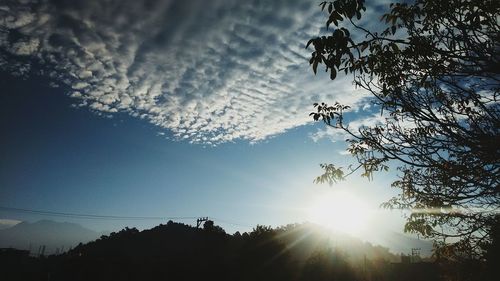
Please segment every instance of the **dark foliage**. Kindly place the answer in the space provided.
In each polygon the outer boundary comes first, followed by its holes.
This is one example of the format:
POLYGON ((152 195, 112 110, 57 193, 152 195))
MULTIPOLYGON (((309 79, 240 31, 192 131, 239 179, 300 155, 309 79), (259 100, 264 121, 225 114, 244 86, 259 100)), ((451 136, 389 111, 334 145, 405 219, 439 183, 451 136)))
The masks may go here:
POLYGON ((337 0, 321 3, 320 7, 328 13, 327 27, 333 28, 330 35, 312 39, 306 44, 314 48, 310 62, 315 73, 319 64, 324 64, 334 80, 339 73, 351 74, 355 85, 371 93, 373 103, 379 107, 386 120, 375 125, 367 125, 355 130, 344 121, 347 107, 342 105, 316 104, 312 117, 328 125, 345 131, 348 136, 349 152, 358 162, 347 169, 330 164, 322 164, 325 173, 316 181, 332 183, 359 169, 365 177, 371 178, 374 172, 388 170, 391 162, 398 166, 398 179, 391 184, 400 191, 398 196, 385 203, 384 207, 411 210, 404 230, 439 240, 437 247, 440 257, 467 258, 480 257, 484 252, 481 245, 491 243, 492 224, 500 206, 500 105, 499 100, 500 82, 500 0, 414 0, 391 4, 388 11, 381 19, 384 29, 378 32, 360 25, 359 20, 366 9, 363 0, 337 0))
MULTIPOLYGON (((250 233, 229 235, 221 228, 210 222, 206 223, 202 229, 172 222, 148 230, 140 231, 134 228, 126 228, 119 232, 110 234, 87 244, 81 244, 65 254, 37 258, 0 253, 0 264, 2 264, 2 280, 155 280, 272 280, 305 281, 334 280, 398 280, 399 275, 421 267, 423 263, 402 266, 398 263, 393 263, 399 259, 384 248, 369 245, 353 238, 339 236, 334 239, 329 233, 313 225, 290 225, 275 229, 259 225, 250 233), (331 239, 344 246, 332 247, 331 239)), ((418 275, 407 274, 406 280, 436 280, 438 273, 432 270, 428 270, 424 279, 422 274, 418 275)), ((427 269, 438 268, 432 263, 424 263, 427 269)))

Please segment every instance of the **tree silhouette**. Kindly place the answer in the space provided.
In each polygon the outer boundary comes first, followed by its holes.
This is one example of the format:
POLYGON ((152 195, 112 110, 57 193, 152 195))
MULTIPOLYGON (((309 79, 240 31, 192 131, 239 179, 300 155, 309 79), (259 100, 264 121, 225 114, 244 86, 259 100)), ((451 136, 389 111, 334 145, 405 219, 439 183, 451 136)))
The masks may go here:
POLYGON ((483 280, 496 280, 500 275, 500 267, 498 266, 500 263, 500 217, 497 217, 496 221, 492 224, 491 237, 491 242, 484 246, 486 254, 486 267, 484 271, 483 269, 484 275, 483 280))
POLYGON ((337 280, 348 281, 352 281, 359 280, 351 266, 348 262, 345 254, 338 250, 327 248, 316 252, 309 258, 304 269, 302 280, 317 281, 337 280))
MULTIPOLYGON (((377 276, 381 278, 372 280, 390 280, 390 273, 412 273, 410 268, 395 272, 389 261, 398 258, 386 249, 371 257, 373 260, 381 258, 380 268, 371 267, 369 259, 356 259, 356 248, 363 248, 366 256, 381 249, 358 239, 351 240, 340 248, 342 243, 335 246, 329 242, 332 237, 331 232, 310 224, 297 224, 274 228, 258 225, 251 232, 237 233, 230 235, 217 225, 209 222, 204 229, 170 221, 166 224, 157 226, 151 229, 140 231, 134 228, 128 228, 85 244, 81 244, 64 254, 37 258, 0 249, 0 261, 2 265, 2 280, 134 280, 242 280, 285 280, 289 281, 310 280, 365 280, 362 276, 377 276)), ((418 280, 409 277, 405 280, 418 280)))
MULTIPOLYGON (((468 253, 478 253, 481 243, 490 241, 491 225, 500 205, 500 106, 499 102, 500 28, 498 20, 500 13, 500 2, 496 0, 419 0, 391 4, 388 12, 380 18, 385 27, 380 33, 361 26, 359 21, 366 10, 363 0, 337 0, 332 2, 323 2, 320 6, 329 15, 325 26, 333 28, 330 35, 311 39, 306 45, 314 48, 310 61, 315 74, 319 64, 324 64, 332 79, 336 78, 338 73, 351 74, 355 85, 371 93, 375 104, 380 108, 384 121, 374 125, 364 125, 357 129, 350 128, 344 120, 348 107, 340 104, 316 104, 311 116, 329 126, 343 130, 348 137, 348 151, 357 161, 356 165, 347 168, 323 163, 324 174, 316 178, 317 182, 335 182, 360 169, 363 176, 371 178, 376 171, 388 170, 388 163, 393 160, 398 164, 398 179, 391 185, 400 190, 400 194, 382 205, 388 208, 411 209, 404 230, 421 234, 425 237, 446 239, 452 237, 460 240, 452 245, 458 249, 469 249, 468 253)), ((440 249, 445 249, 451 244, 441 243, 440 249)))

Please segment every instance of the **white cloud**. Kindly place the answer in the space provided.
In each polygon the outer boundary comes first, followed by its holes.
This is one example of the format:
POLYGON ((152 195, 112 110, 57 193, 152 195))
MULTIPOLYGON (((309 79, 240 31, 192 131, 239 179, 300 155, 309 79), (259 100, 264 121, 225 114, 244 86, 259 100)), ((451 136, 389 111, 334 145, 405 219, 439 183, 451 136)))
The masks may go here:
POLYGON ((39 40, 36 38, 30 38, 27 40, 20 40, 12 44, 10 50, 13 54, 18 55, 24 56, 33 54, 37 51, 39 44, 39 40))
MULTIPOLYGON (((416 124, 409 118, 401 119, 397 119, 397 120, 393 117, 385 110, 382 114, 379 110, 379 112, 374 112, 363 115, 357 115, 356 118, 351 121, 345 121, 344 119, 344 124, 349 130, 355 134, 361 129, 364 128, 373 127, 379 125, 390 124, 401 128, 405 130, 415 128, 416 124)), ((345 141, 345 140, 353 137, 341 129, 326 126, 322 129, 318 129, 315 133, 310 134, 310 138, 315 142, 323 139, 327 139, 333 142, 341 141, 345 141)), ((348 117, 352 118, 352 114, 348 117)))
POLYGON ((331 140, 332 142, 343 141, 346 139, 347 135, 343 130, 330 127, 326 127, 322 129, 318 129, 315 133, 310 134, 310 138, 315 142, 317 142, 325 138, 331 140))
MULTIPOLYGON (((304 50, 304 42, 317 34, 325 19, 313 1, 243 1, 231 0, 209 1, 114 1, 34 0, 22 2, 10 2, 0 8, 0 30, 5 30, 18 36, 0 36, 0 50, 10 50, 14 55, 31 55, 32 61, 42 64, 52 76, 75 90, 70 92, 76 103, 97 111, 109 113, 124 111, 173 132, 175 137, 195 142, 218 143, 241 139, 257 141, 312 121, 308 115, 312 108, 311 103, 321 101, 339 101, 360 108, 365 95, 354 91, 349 78, 331 82, 324 73, 314 77, 308 63, 309 50, 304 50)), ((14 67, 13 61, 28 71, 32 64, 19 62, 14 58, 0 56, 0 68, 14 67)))
MULTIPOLYGON (((352 121, 346 123, 350 131, 356 133, 360 128, 365 127, 371 127, 377 125, 384 124, 386 119, 391 117, 387 115, 382 115, 379 113, 373 113, 373 114, 360 117, 352 121)), ((344 130, 331 127, 326 127, 323 129, 319 129, 314 133, 310 135, 311 139, 315 142, 325 138, 330 140, 333 142, 344 141, 350 137, 344 130)))

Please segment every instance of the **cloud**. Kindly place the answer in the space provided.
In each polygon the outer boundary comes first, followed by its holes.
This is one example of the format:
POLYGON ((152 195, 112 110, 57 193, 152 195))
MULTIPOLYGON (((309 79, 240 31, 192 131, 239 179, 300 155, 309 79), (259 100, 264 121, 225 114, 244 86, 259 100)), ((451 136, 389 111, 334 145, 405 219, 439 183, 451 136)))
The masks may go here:
POLYGON ((308 63, 309 50, 304 50, 304 45, 310 37, 317 35, 324 19, 315 3, 306 0, 296 1, 248 1, 230 0, 210 1, 110 0, 106 1, 74 0, 25 0, 21 1, 8 1, 0 5, 0 69, 13 71, 18 75, 28 75, 35 67, 55 80, 71 89, 68 93, 78 105, 88 107, 94 111, 108 113, 125 112, 171 131, 175 137, 193 142, 212 144, 237 140, 258 141, 310 122, 311 103, 321 101, 339 101, 357 107, 363 106, 362 101, 366 96, 354 90, 348 77, 331 83, 323 73, 314 78, 308 63))
MULTIPOLYGON (((386 123, 386 119, 391 117, 387 114, 381 115, 380 112, 367 115, 361 116, 351 121, 346 124, 351 132, 357 133, 361 128, 366 127, 371 127, 382 124, 386 123)), ((314 133, 310 135, 311 139, 315 142, 325 138, 329 139, 333 142, 340 141, 344 141, 350 137, 344 130, 330 127, 326 127, 323 129, 319 129, 314 133)))
MULTIPOLYGON (((415 122, 410 118, 403 119, 399 118, 395 119, 391 114, 386 111, 380 112, 382 111, 373 110, 372 107, 367 107, 366 105, 358 104, 362 106, 361 110, 368 111, 363 114, 358 114, 359 109, 344 116, 347 120, 351 119, 349 122, 344 119, 344 123, 352 133, 357 134, 362 128, 372 128, 376 126, 382 126, 390 124, 391 128, 398 128, 402 130, 410 130, 416 128, 415 122), (356 116, 352 114, 358 113, 356 116)), ((318 129, 315 133, 311 133, 309 136, 315 143, 323 139, 327 139, 333 142, 344 141, 347 139, 353 139, 353 137, 343 130, 326 126, 322 129, 318 129)), ((382 140, 381 143, 384 144, 388 142, 382 140)), ((340 154, 346 154, 344 150, 340 154)))
POLYGON ((315 142, 317 142, 323 139, 328 139, 333 142, 341 141, 345 141, 347 137, 347 133, 340 129, 336 129, 331 127, 326 127, 322 129, 318 129, 315 133, 312 133, 308 136, 315 142))

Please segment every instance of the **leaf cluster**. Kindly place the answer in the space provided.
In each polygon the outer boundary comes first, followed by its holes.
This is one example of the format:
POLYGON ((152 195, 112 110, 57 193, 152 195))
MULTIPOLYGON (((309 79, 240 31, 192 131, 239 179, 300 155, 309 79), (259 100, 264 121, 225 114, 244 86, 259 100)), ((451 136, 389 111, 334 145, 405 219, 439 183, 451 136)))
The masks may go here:
MULTIPOLYGON (((343 119, 347 108, 337 103, 330 107, 324 103, 315 105, 316 111, 309 114, 316 120, 348 133, 348 151, 357 161, 356 169, 348 168, 351 172, 361 168, 363 176, 371 178, 374 172, 388 170, 388 162, 397 163, 398 179, 391 185, 400 191, 399 195, 383 204, 384 207, 410 210, 405 230, 428 237, 444 239, 454 237, 476 244, 489 238, 488 224, 500 208, 500 107, 499 99, 500 87, 500 26, 498 20, 500 16, 500 2, 487 0, 419 0, 390 4, 388 12, 381 17, 381 22, 387 26, 380 34, 362 26, 357 21, 365 10, 363 1, 345 1, 323 2, 321 8, 328 12, 327 27, 335 26, 330 35, 310 39, 306 47, 314 46, 310 61, 315 74, 319 64, 324 64, 332 79, 336 79, 337 73, 352 74, 355 85, 371 93, 374 104, 380 108, 383 121, 373 125, 365 125, 353 130, 343 119), (354 33, 364 35, 356 42, 350 36, 354 33), (348 23, 350 27, 340 26, 340 22, 348 23)), ((345 177, 343 168, 324 164, 325 176, 316 182, 332 182, 345 177)))

